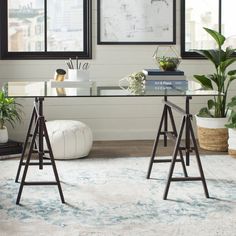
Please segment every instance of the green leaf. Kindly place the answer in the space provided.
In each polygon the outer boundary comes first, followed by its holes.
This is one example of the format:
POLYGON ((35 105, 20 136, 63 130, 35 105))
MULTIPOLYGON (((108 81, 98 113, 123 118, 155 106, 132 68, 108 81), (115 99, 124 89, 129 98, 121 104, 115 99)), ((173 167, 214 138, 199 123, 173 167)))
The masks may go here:
POLYGON ((204 75, 194 75, 194 78, 201 83, 202 86, 207 89, 213 89, 212 83, 211 80, 204 75))
POLYGON ((229 128, 236 128, 236 112, 234 111, 232 111, 228 120, 230 122, 224 126, 226 127, 229 128))
POLYGON ((234 124, 236 124, 236 113, 234 113, 231 118, 231 122, 234 124))
POLYGON ((232 107, 236 106, 236 101, 232 101, 228 103, 227 106, 229 108, 234 108, 232 107))
POLYGON ((209 35, 210 34, 214 39, 219 47, 221 47, 224 43, 226 38, 221 34, 214 30, 207 28, 204 27, 204 31, 205 29, 209 35))
MULTIPOLYGON (((235 96, 231 98, 231 100, 227 105, 228 108, 232 108, 236 107, 236 96, 235 96)), ((231 117, 234 113, 234 110, 231 114, 231 117)))
POLYGON ((236 125, 231 123, 227 124, 225 124, 225 127, 228 128, 236 128, 236 125))
POLYGON ((225 55, 226 59, 231 58, 233 55, 234 52, 235 54, 236 50, 236 49, 231 47, 227 47, 225 51, 225 55))
POLYGON ((212 100, 208 100, 208 109, 210 110, 215 106, 215 102, 211 99, 212 100))
POLYGON ((209 49, 211 50, 194 50, 194 51, 203 56, 212 62, 216 68, 219 66, 220 62, 220 55, 219 50, 213 49, 209 49))
POLYGON ((236 74, 235 76, 231 76, 229 79, 229 83, 230 83, 236 79, 236 74))
POLYGON ((2 101, 4 97, 4 93, 2 92, 0 92, 0 101, 2 101))
POLYGON ((214 74, 208 75, 208 78, 212 81, 217 85, 218 88, 221 82, 221 80, 220 75, 219 75, 215 73, 214 74))
POLYGON ((201 108, 197 115, 200 117, 212 118, 213 117, 208 108, 206 107, 202 108, 201 108))
POLYGON ((236 75, 236 70, 231 70, 230 72, 229 70, 227 74, 230 76, 236 75))
POLYGON ((220 63, 220 67, 222 71, 225 71, 227 68, 229 66, 235 62, 236 62, 236 58, 231 58, 229 59, 228 59, 220 63))

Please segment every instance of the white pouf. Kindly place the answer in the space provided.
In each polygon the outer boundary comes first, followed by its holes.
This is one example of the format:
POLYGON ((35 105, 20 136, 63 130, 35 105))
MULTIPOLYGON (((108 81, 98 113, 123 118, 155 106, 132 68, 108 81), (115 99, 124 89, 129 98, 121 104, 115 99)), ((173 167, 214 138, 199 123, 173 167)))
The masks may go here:
POLYGON ((46 124, 51 145, 55 159, 74 159, 84 157, 88 155, 92 147, 93 139, 92 132, 90 128, 85 124, 79 121, 69 120, 55 120, 53 121, 47 121, 46 124))

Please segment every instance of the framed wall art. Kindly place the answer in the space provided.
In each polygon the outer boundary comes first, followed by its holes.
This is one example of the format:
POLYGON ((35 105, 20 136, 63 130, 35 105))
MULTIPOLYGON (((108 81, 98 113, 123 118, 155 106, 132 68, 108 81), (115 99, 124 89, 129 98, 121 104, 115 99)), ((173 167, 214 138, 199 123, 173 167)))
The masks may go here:
POLYGON ((98 44, 175 44, 176 40, 176 0, 105 0, 97 0, 98 14, 98 44))

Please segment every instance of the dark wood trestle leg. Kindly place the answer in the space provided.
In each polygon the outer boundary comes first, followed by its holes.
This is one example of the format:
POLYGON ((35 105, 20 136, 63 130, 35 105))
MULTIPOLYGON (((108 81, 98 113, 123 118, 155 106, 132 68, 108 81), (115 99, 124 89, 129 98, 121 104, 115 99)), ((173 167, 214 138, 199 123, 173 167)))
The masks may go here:
POLYGON ((24 168, 17 197, 16 204, 20 204, 20 201, 23 189, 24 186, 35 185, 33 186, 44 185, 57 185, 62 203, 66 203, 65 202, 60 182, 55 162, 48 134, 46 126, 45 118, 43 114, 43 104, 44 98, 42 97, 35 98, 34 106, 27 134, 22 153, 17 172, 15 181, 19 183, 19 179, 22 166, 24 166, 24 168), (39 166, 39 170, 42 170, 44 165, 52 165, 53 171, 55 177, 55 181, 44 181, 30 182, 26 181, 27 172, 30 165, 39 166), (38 161, 31 160, 33 153, 37 153, 38 157, 38 161), (31 139, 27 156, 25 161, 25 157, 28 141, 31 139), (44 160, 44 156, 45 152, 49 154, 49 160, 44 160), (47 146, 48 151, 44 151, 44 139, 45 139, 47 146))
POLYGON ((164 107, 159 127, 156 138, 154 143, 147 174, 147 178, 149 179, 151 174, 152 168, 154 163, 162 163, 171 162, 166 186, 164 194, 163 199, 166 200, 168 195, 170 184, 171 182, 182 181, 202 181, 203 186, 206 198, 209 198, 209 195, 204 174, 196 141, 192 125, 192 116, 190 113, 189 107, 191 96, 186 96, 185 106, 185 110, 176 105, 169 101, 168 100, 166 95, 163 102, 164 103, 164 107), (165 142, 165 137, 176 140, 176 141, 172 157, 172 159, 160 159, 156 158, 156 154, 159 141, 160 135, 164 135, 164 146, 168 145, 166 140, 165 142), (189 177, 187 171, 186 166, 190 166, 190 155, 194 150, 198 167, 200 173, 200 177, 189 177), (183 115, 183 116, 179 132, 179 135, 177 132, 172 111, 172 108, 183 115), (174 169, 176 162, 181 162, 183 170, 184 177, 173 177, 174 169), (167 131, 168 127, 166 124, 168 121, 169 118, 172 127, 172 131, 167 131), (185 152, 186 162, 184 161, 184 157, 183 152, 185 152), (184 137, 185 141, 183 145, 181 141, 184 137), (179 154, 180 159, 177 159, 179 154))

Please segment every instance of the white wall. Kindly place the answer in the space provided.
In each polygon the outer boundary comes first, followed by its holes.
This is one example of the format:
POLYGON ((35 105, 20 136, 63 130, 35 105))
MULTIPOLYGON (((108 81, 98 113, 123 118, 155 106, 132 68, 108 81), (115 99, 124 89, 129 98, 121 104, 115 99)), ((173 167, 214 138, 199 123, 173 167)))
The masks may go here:
MULTIPOLYGON (((75 99, 69 98, 47 99, 45 102, 45 115, 47 120, 58 119, 71 119, 80 120, 88 124, 93 130, 95 140, 153 139, 159 122, 162 108, 161 98, 79 98, 75 99)), ((155 64, 152 58, 156 46, 142 45, 116 45, 112 46, 108 45, 97 45, 97 37, 96 0, 93 0, 93 60, 89 61, 91 64, 90 75, 91 79, 99 81, 107 81, 116 85, 118 84, 119 79, 135 71, 140 71, 144 68, 155 68, 155 64)), ((0 83, 2 84, 7 81, 44 80, 52 79, 56 68, 66 68, 64 64, 64 60, 24 60, 0 60, 0 83)), ((192 79, 193 74, 204 74, 212 72, 213 69, 206 60, 183 60, 179 68, 184 71, 188 78, 192 79)), ((32 100, 28 99, 20 99, 19 102, 24 105, 25 117, 24 121, 21 125, 17 125, 14 130, 9 127, 10 138, 19 140, 23 140, 26 133, 29 120, 30 113, 32 109, 32 100)), ((180 0, 177 0, 177 43, 176 47, 180 50, 180 0)), ((207 98, 193 98, 192 102, 191 111, 194 113, 199 109, 207 98)), ((174 99, 180 104, 184 102, 181 98, 174 99)), ((176 113, 177 121, 179 121, 179 115, 176 113)))

